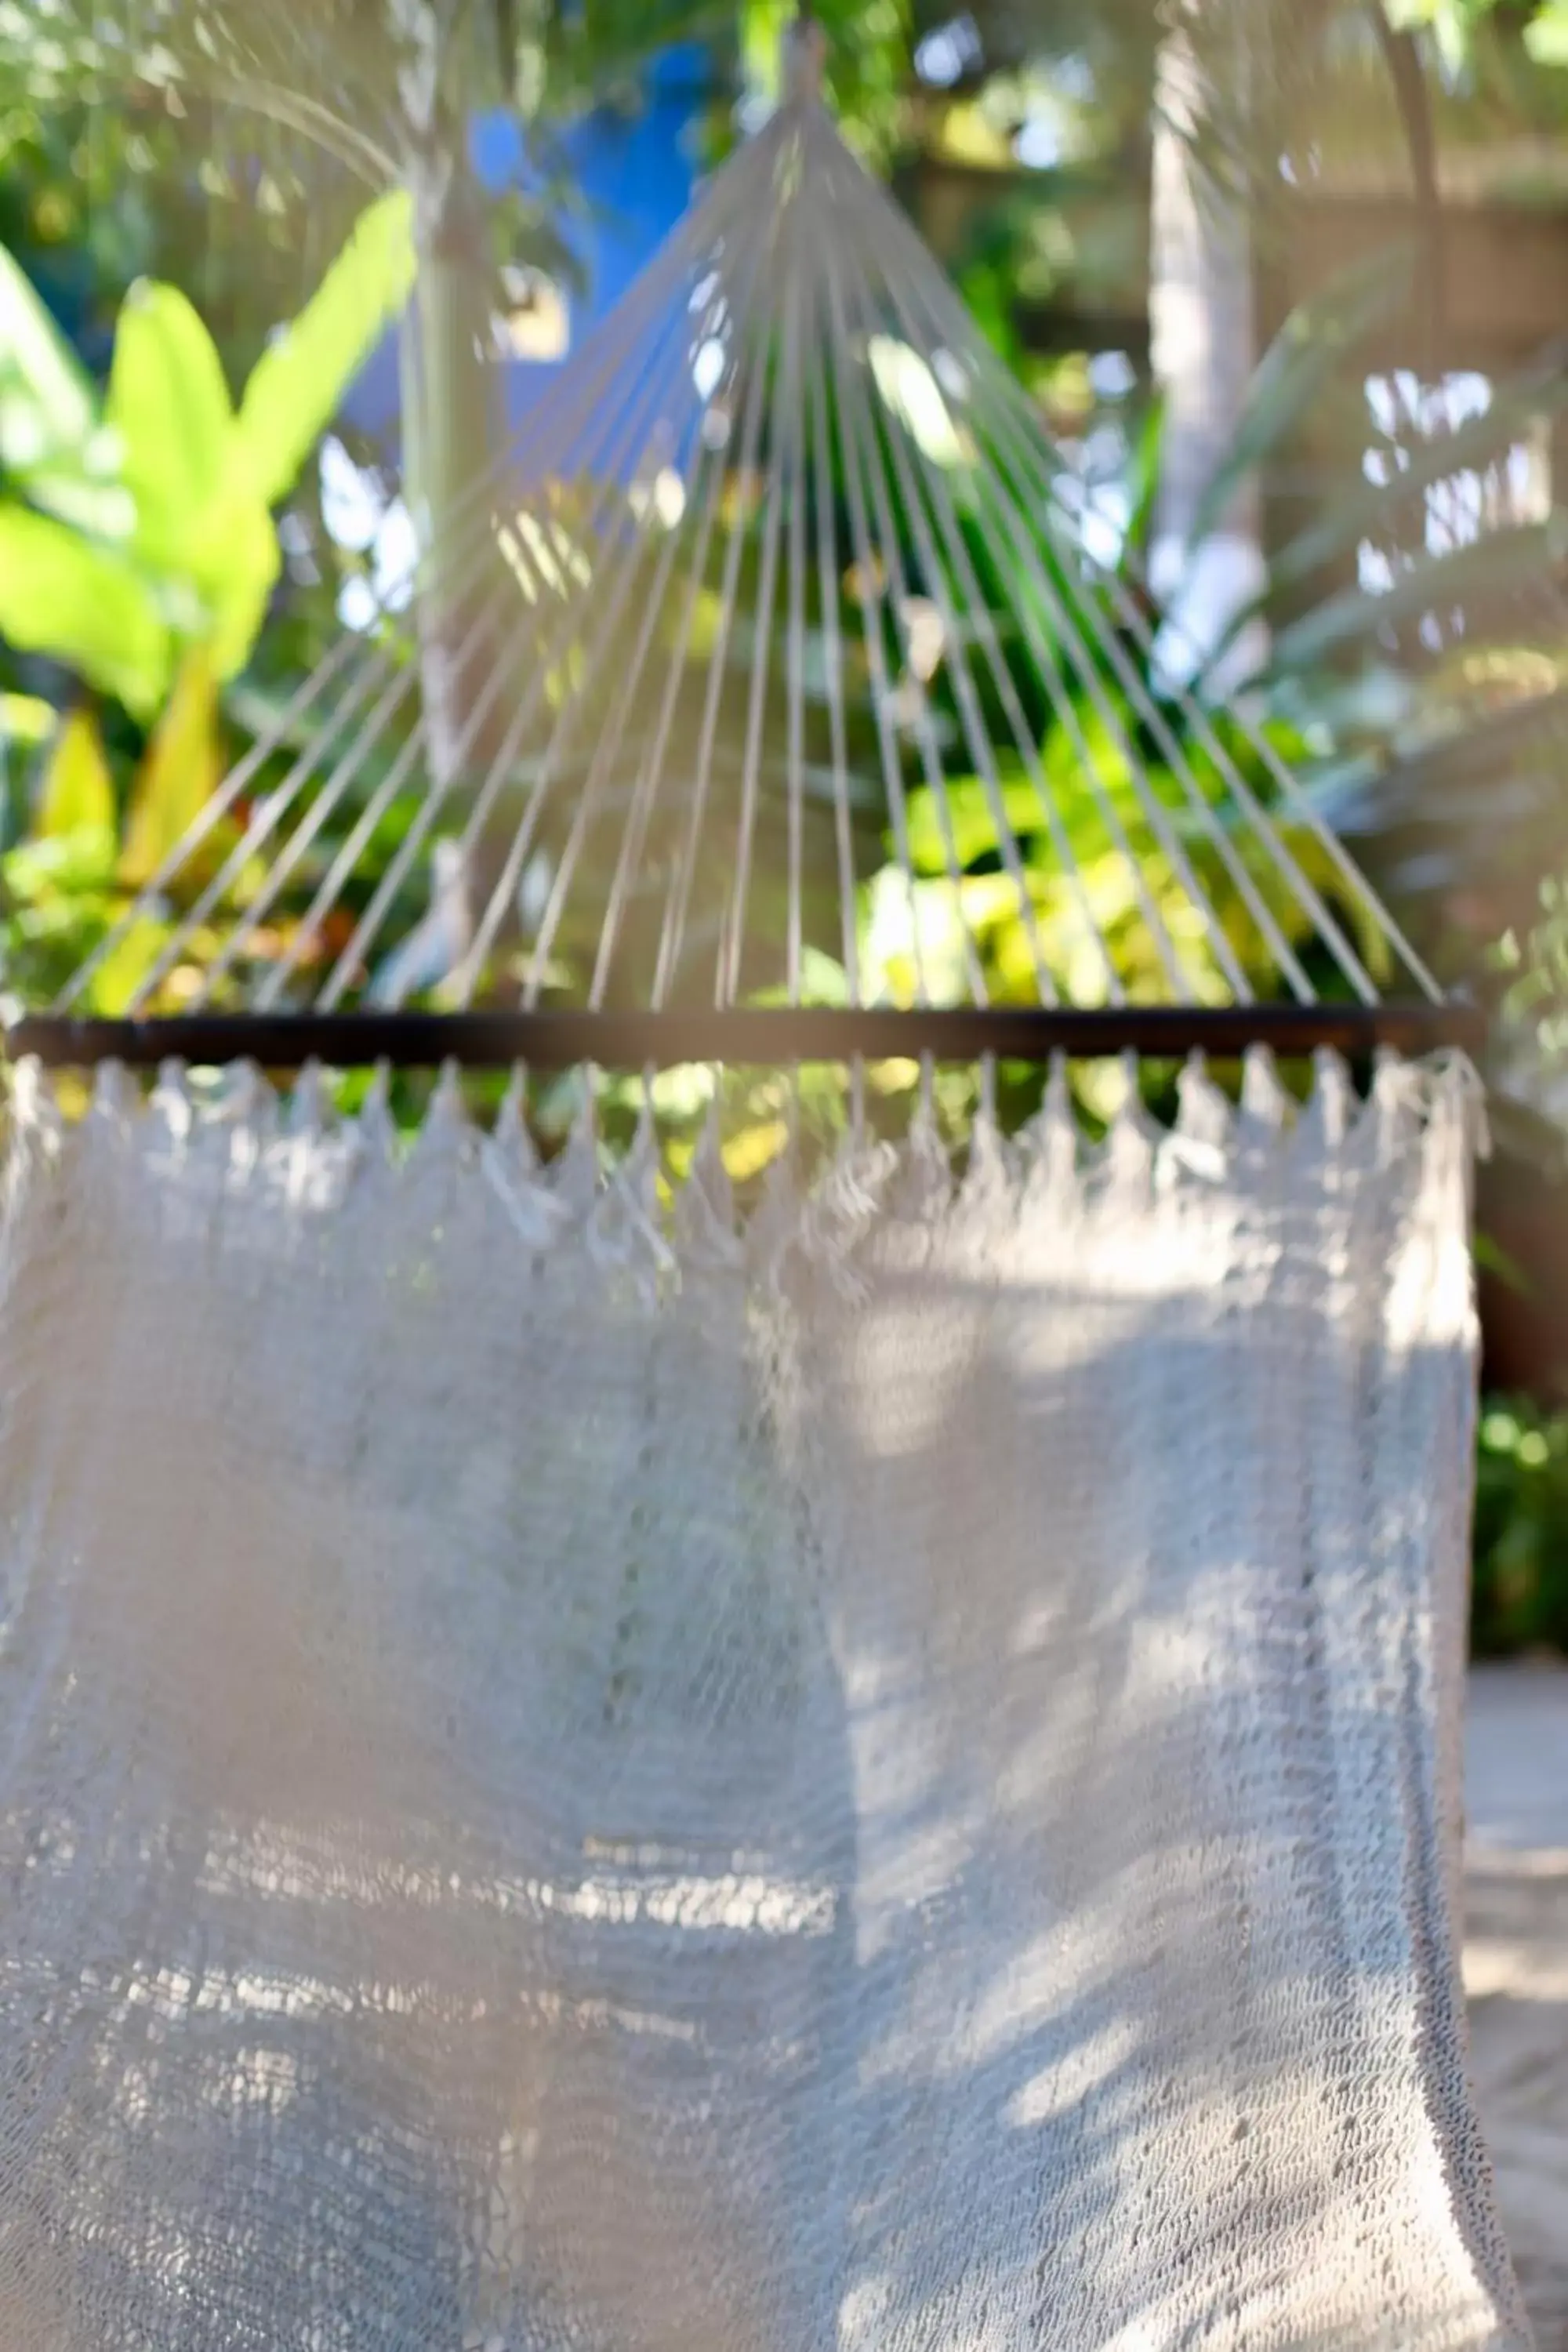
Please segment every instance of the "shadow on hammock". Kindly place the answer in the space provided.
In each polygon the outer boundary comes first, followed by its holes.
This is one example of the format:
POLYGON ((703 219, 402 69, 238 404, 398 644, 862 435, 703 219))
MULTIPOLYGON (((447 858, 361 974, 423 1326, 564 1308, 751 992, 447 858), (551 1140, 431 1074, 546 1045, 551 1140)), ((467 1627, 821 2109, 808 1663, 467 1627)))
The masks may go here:
POLYGON ((1443 1675, 1459 1602, 1469 1372, 1465 1339, 1408 1303, 1420 1246, 1384 1201, 1243 1234, 1197 1221, 876 1235, 851 1265, 805 1262, 766 1297, 716 1262, 662 1298, 562 1252, 521 1258, 500 1209, 420 1229, 357 1203, 353 1237, 291 1220, 228 1234, 97 1192, 16 1251, 0 1336, 20 1365, 4 1434, 6 1771, 0 2005, 10 2192, 0 2208, 0 2310, 26 2313, 37 2352, 797 2352, 803 2347, 1478 2347, 1514 2341, 1466 2094, 1444 1879, 1443 1675))

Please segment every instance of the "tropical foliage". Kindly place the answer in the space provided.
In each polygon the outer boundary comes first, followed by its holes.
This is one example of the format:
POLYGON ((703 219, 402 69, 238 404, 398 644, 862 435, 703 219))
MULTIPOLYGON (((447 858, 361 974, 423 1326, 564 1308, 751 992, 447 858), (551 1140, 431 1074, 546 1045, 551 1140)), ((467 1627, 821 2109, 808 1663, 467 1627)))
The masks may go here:
POLYGON ((1472 1618, 1475 1647, 1481 1655, 1549 1648, 1568 1652, 1568 1412, 1545 1410, 1528 1398, 1500 1397, 1489 1401, 1479 1425, 1472 1618))
POLYGON ((145 721, 164 705, 182 664, 195 656, 225 682, 246 667, 282 569, 273 509, 290 489, 369 349, 405 299, 413 270, 407 201, 395 194, 373 206, 312 303, 265 351, 235 404, 217 349, 190 299, 176 287, 146 280, 132 289, 120 314, 107 392, 102 400, 13 259, 0 251, 0 630, 21 651, 45 654, 145 721))
MULTIPOLYGON (((224 691, 249 665, 284 565, 276 510, 289 493, 369 349, 405 301, 413 268, 406 200, 395 194, 373 205, 306 309, 270 341, 234 402, 216 345, 189 299, 171 285, 144 280, 131 290, 120 314, 107 386, 100 394, 12 258, 0 249, 0 634, 16 653, 41 657, 64 686, 58 723, 40 697, 11 695, 0 708, 6 735, 44 740, 28 839, 5 860, 10 987, 46 984, 108 918, 118 897, 146 882, 216 790, 224 764, 220 718, 224 691)), ((141 961, 134 955, 105 974, 108 1002, 133 981, 141 961)))

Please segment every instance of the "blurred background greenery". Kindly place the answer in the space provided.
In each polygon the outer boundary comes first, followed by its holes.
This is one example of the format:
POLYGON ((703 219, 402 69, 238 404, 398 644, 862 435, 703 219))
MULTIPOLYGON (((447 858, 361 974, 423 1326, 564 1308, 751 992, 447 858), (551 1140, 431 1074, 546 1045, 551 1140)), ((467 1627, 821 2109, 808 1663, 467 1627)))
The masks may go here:
MULTIPOLYGON (((1110 652, 1074 685, 1071 717, 1027 703, 1070 830, 1086 735, 1114 778, 1121 732, 1173 796, 1159 729, 1205 761, 1192 713, 1237 688, 1445 980, 1471 989, 1496 1015, 1488 1070, 1497 1148, 1479 1199, 1488 1389, 1479 1447, 1475 1635, 1484 1650, 1568 1644, 1568 514, 1562 293, 1568 272, 1568 0, 822 0, 836 101, 854 140, 892 183, 1059 443, 1086 549, 1123 587, 1181 677, 1152 677, 1158 727, 1138 720, 1110 652)), ((60 985, 345 622, 374 628, 376 588, 410 513, 439 518, 498 441, 528 367, 552 356, 623 260, 769 100, 786 9, 780 0, 268 0, 0 4, 0 985, 31 1002, 60 985), (527 172, 492 168, 497 124, 526 125, 527 172), (401 317, 402 370, 384 396, 387 335, 401 317)), ((1027 991, 1016 917, 986 927, 998 845, 980 795, 958 788, 959 856, 993 990, 1027 991)), ((313 884, 362 805, 349 803, 277 905, 258 950, 307 967, 343 944, 300 932, 313 884)), ((1016 811, 1042 938, 1069 980, 1085 947, 1021 795, 1016 811)), ((179 906, 127 938, 95 979, 95 1003, 113 1011, 156 964, 179 906)), ((1134 971, 1150 939, 1127 874, 1106 867, 1096 911, 1134 971)), ((916 799, 913 854, 934 883, 952 853, 916 799)), ((174 1005, 220 950, 215 933, 169 971, 159 1001, 174 1005)), ((385 809, 368 872, 384 868, 412 821, 406 797, 385 809)), ((993 606, 1011 602, 982 534, 969 550, 993 606)), ((1008 1108, 1027 1113, 1031 1080, 1010 1073, 1008 1108)), ((887 824, 874 796, 858 814, 874 843, 887 824)))

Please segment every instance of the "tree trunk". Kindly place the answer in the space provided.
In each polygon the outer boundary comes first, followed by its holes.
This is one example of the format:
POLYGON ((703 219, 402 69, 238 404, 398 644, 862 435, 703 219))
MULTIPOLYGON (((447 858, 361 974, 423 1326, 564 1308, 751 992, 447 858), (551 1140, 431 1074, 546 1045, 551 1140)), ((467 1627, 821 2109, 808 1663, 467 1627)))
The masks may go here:
MULTIPOLYGON (((480 198, 468 162, 466 123, 418 126, 407 166, 415 212, 417 275, 403 332, 401 373, 404 491, 420 546, 416 609, 428 790, 442 798, 443 832, 459 830, 501 738, 508 715, 503 693, 476 727, 473 714, 500 651, 508 614, 494 610, 502 576, 499 551, 483 541, 488 501, 480 483, 496 463, 505 426, 500 379, 489 356, 491 329, 480 198)), ((475 864, 435 845, 430 865, 431 909, 412 954, 397 958, 397 987, 416 992, 435 985, 460 963, 479 915, 484 891, 475 864)))
POLYGON ((452 782, 464 761, 458 746, 466 696, 462 646, 478 593, 489 583, 485 566, 472 581, 480 510, 475 487, 497 454, 500 426, 499 384, 484 353, 489 330, 482 258, 478 249, 479 212, 463 155, 426 152, 413 164, 417 269, 414 295, 405 319, 402 359, 403 451, 405 494, 422 551, 418 615, 422 673, 432 766, 439 782, 452 782))
MULTIPOLYGON (((1163 43, 1158 64, 1152 179, 1151 320, 1154 376, 1165 402, 1164 444, 1152 562, 1153 585, 1172 608, 1161 656, 1177 675, 1192 673, 1264 583, 1261 488, 1255 475, 1242 481, 1201 547, 1191 542, 1206 490, 1234 446, 1258 356, 1253 247, 1246 197, 1225 173, 1206 169, 1199 152, 1207 100, 1190 31, 1179 23, 1163 43)), ((1232 688, 1254 669, 1267 650, 1267 636, 1258 624, 1244 632, 1210 682, 1217 691, 1232 688)), ((1239 100, 1238 81, 1226 96, 1239 100)))

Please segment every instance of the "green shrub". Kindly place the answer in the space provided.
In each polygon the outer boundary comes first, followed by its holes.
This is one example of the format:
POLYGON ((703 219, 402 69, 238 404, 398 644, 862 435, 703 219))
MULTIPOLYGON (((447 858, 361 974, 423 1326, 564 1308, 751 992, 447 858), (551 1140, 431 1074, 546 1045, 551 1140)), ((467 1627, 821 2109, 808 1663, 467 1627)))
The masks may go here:
POLYGON ((1477 1655, 1496 1655, 1544 1647, 1568 1651, 1568 1411, 1546 1412, 1527 1399, 1492 1397, 1483 1406, 1479 1433, 1471 1643, 1477 1655))

